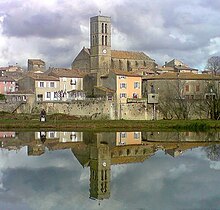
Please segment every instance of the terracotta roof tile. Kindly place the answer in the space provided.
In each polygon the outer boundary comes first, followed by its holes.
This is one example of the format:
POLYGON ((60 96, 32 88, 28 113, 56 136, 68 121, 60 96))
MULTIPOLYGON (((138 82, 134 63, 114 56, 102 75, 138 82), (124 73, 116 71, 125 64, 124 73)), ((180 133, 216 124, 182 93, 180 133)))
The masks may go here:
POLYGON ((170 80, 179 79, 196 80, 220 80, 220 76, 216 76, 207 74, 197 74, 189 72, 179 72, 181 73, 173 72, 168 72, 158 75, 151 76, 153 75, 151 75, 143 77, 143 79, 154 80, 170 80))
POLYGON ((127 51, 111 50, 111 56, 112 58, 125 59, 143 60, 146 60, 155 61, 152 59, 144 53, 143 52, 127 51))
POLYGON ((10 82, 14 82, 15 80, 10 77, 5 76, 1 76, 0 78, 0 82, 5 82, 3 81, 10 82))
POLYGON ((141 77, 138 73, 125 71, 116 69, 112 69, 114 70, 110 70, 117 75, 126 76, 137 77, 141 77))
POLYGON ((39 73, 29 72, 25 75, 28 77, 30 77, 36 80, 40 80, 53 81, 59 81, 59 79, 58 78, 53 76, 49 76, 43 73, 39 73))
POLYGON ((81 71, 77 69, 73 69, 61 68, 52 68, 48 70, 47 73, 48 75, 52 75, 58 77, 70 77, 81 78, 85 76, 85 75, 86 74, 81 71))

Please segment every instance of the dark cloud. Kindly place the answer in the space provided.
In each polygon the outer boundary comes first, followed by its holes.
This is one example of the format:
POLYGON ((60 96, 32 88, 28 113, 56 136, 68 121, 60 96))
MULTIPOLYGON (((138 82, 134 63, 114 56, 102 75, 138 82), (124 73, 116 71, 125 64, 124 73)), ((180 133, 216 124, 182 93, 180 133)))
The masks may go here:
POLYGON ((178 1, 172 0, 154 0, 156 1, 146 0, 137 1, 131 0, 123 0, 115 2, 106 0, 102 1, 95 0, 91 1, 77 1, 55 0, 48 2, 40 3, 34 0, 29 1, 17 0, 7 0, 0 3, 0 14, 5 17, 1 26, 4 38, 8 38, 13 39, 13 46, 8 40, 9 49, 6 57, 3 57, 4 60, 11 60, 13 56, 17 59, 13 52, 18 50, 18 42, 23 42, 25 46, 26 54, 43 56, 40 58, 51 63, 55 60, 58 61, 53 65, 63 66, 61 65, 70 66, 73 59, 84 46, 89 47, 89 18, 98 14, 99 9, 103 15, 111 16, 112 20, 112 40, 117 41, 112 43, 113 49, 145 51, 151 58, 154 58, 158 64, 166 62, 165 58, 170 59, 176 58, 182 60, 192 67, 202 67, 210 56, 220 54, 219 41, 215 39, 220 37, 220 29, 218 26, 220 15, 219 11, 220 5, 219 0, 199 0, 195 1, 189 0, 178 1), (115 39, 118 35, 122 36, 120 40, 115 39), (60 39, 64 39, 65 43, 60 43, 60 39), (32 43, 36 42, 41 48, 32 43), (217 44, 212 44, 214 39, 217 44), (86 32, 83 28, 87 28, 86 32), (54 44, 51 44, 52 40, 54 44))
POLYGON ((40 13, 32 14, 30 11, 28 15, 25 11, 23 15, 19 14, 15 14, 7 15, 4 20, 3 25, 3 33, 8 36, 23 37, 34 36, 39 37, 54 38, 70 36, 80 35, 81 33, 79 26, 74 20, 74 17, 64 18, 63 14, 55 13, 54 13, 50 11, 41 11, 40 13))

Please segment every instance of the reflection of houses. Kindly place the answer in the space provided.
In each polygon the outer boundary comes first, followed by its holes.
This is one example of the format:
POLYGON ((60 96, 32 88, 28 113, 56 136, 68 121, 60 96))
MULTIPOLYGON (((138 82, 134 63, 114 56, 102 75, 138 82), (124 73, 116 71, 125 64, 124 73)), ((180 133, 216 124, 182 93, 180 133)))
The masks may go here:
POLYGON ((94 135, 85 135, 84 138, 85 145, 80 147, 73 147, 72 151, 83 167, 90 167, 90 196, 92 199, 96 199, 100 200, 104 199, 109 198, 110 194, 110 189, 111 165, 118 164, 134 163, 138 162, 142 162, 154 153, 154 146, 142 145, 140 132, 119 132, 112 135, 111 133, 111 140, 108 136, 108 133, 101 133, 94 135), (120 137, 124 137, 124 142, 127 144, 120 144, 120 137))
POLYGON ((117 132, 116 135, 116 146, 125 145, 132 145, 141 144, 142 141, 141 132, 117 132))
MULTIPOLYGON (((163 150, 167 154, 174 156, 174 157, 189 149, 204 146, 209 146, 220 142, 218 137, 216 142, 207 141, 207 134, 202 135, 189 132, 188 139, 184 138, 185 133, 172 133, 166 134, 162 132, 148 133, 134 132, 100 133, 84 132, 83 134, 80 132, 72 132, 43 131, 39 132, 21 133, 17 133, 17 138, 13 140, 11 137, 9 142, 5 137, 0 140, 4 143, 2 148, 11 149, 20 149, 21 147, 28 146, 28 155, 34 156, 43 154, 46 148, 52 151, 54 150, 71 149, 76 158, 83 167, 90 167, 90 198, 101 200, 110 198, 111 165, 119 164, 138 163, 143 162, 154 154, 158 150, 163 150), (126 137, 124 140, 125 144, 119 144, 120 137, 126 137), (77 141, 70 138, 70 134, 77 136, 77 141), (196 138, 194 135, 200 135, 196 138)), ((216 138, 212 138, 213 141, 216 138)))
MULTIPOLYGON (((47 131, 46 133, 45 131, 45 136, 47 140, 58 140, 59 143, 72 142, 82 142, 83 140, 83 132, 65 132, 51 131, 47 131)), ((35 132, 35 139, 41 139, 41 132, 35 132)))
POLYGON ((0 132, 0 138, 14 138, 15 136, 15 132, 7 131, 3 132, 0 132))

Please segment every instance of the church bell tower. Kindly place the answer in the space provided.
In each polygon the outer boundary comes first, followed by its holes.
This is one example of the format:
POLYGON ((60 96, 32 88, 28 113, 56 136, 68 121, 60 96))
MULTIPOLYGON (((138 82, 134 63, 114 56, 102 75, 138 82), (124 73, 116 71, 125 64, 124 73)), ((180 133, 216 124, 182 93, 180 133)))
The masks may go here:
POLYGON ((101 85, 100 77, 107 74, 109 71, 111 64, 111 18, 106 16, 104 16, 98 15, 100 16, 91 17, 90 20, 90 48, 91 52, 90 53, 91 73, 93 73, 97 75, 97 86, 101 85))

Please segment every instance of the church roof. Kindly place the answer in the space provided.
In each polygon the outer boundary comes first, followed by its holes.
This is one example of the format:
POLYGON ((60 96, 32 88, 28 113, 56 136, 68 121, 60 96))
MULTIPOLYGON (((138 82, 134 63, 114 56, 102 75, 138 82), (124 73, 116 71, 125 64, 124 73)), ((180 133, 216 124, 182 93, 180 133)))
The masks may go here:
POLYGON ((111 56, 112 58, 123 59, 127 59, 142 60, 148 60, 155 61, 152 59, 144 53, 143 52, 127 51, 111 50, 111 56))
MULTIPOLYGON (((146 55, 144 52, 129 51, 115 50, 111 50, 111 56, 112 58, 121 59, 125 59, 142 60, 146 60, 154 62, 155 60, 146 55)), ((86 48, 84 46, 82 50, 88 54, 89 55, 91 55, 91 50, 90 48, 86 48)))

